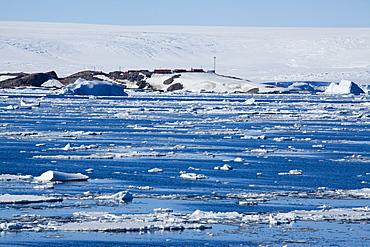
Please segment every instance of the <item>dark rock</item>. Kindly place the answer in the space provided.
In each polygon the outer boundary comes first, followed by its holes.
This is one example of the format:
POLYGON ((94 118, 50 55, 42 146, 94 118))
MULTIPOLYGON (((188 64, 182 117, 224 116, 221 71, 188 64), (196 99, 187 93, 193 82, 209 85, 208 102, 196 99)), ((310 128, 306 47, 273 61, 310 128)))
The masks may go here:
POLYGON ((135 85, 137 85, 139 89, 147 89, 151 88, 151 85, 145 81, 139 81, 135 83, 137 84, 135 85))
POLYGON ((58 77, 55 71, 52 71, 44 73, 49 76, 51 78, 58 80, 58 77))
POLYGON ((153 72, 143 71, 130 71, 126 72, 118 71, 113 71, 115 72, 110 72, 107 76, 111 79, 116 81, 119 83, 126 84, 127 81, 135 83, 138 87, 140 89, 151 89, 151 88, 150 84, 145 81, 145 76, 149 78, 151 77, 152 73, 153 72))
POLYGON ((1 73, 0 76, 14 76, 13 80, 14 79, 17 77, 21 77, 26 75, 30 75, 27 73, 20 72, 16 72, 14 73, 1 73))
POLYGON ((169 85, 173 83, 174 79, 178 78, 182 75, 180 74, 176 74, 170 78, 166 79, 163 83, 165 85, 169 85))
POLYGON ((50 79, 58 79, 57 74, 53 71, 45 73, 21 74, 15 78, 8 79, 1 82, 0 83, 0 87, 6 88, 7 87, 28 86, 33 86, 40 87, 42 84, 50 79))
POLYGON ((62 84, 67 85, 74 83, 77 79, 81 78, 86 80, 88 81, 92 81, 97 80, 101 81, 103 80, 93 76, 99 75, 103 75, 108 76, 108 75, 100 71, 81 71, 64 78, 58 80, 62 83, 62 84))
POLYGON ((107 76, 111 79, 116 80, 126 80, 131 82, 135 82, 144 80, 145 79, 144 75, 149 78, 150 78, 152 74, 153 73, 149 72, 133 71, 129 72, 115 71, 114 72, 110 72, 107 76))
POLYGON ((169 91, 182 90, 184 88, 182 84, 180 83, 176 83, 174 84, 173 84, 167 88, 167 91, 169 91))

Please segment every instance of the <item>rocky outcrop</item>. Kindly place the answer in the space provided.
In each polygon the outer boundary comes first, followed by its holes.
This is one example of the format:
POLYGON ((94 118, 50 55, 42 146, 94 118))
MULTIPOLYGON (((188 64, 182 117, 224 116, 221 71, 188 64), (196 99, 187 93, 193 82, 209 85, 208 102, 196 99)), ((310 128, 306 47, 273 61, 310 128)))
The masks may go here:
POLYGON ((73 83, 80 78, 81 78, 88 81, 102 80, 94 76, 100 75, 104 75, 108 76, 105 73, 97 71, 81 71, 64 78, 58 80, 63 84, 66 85, 68 85, 73 83))
MULTIPOLYGON (((0 74, 0 88, 8 87, 29 86, 41 87, 62 88, 74 83, 80 79, 87 81, 106 81, 123 87, 127 89, 135 89, 165 91, 171 91, 184 90, 194 92, 228 92, 251 93, 258 93, 260 89, 259 85, 241 79, 224 76, 213 73, 187 72, 174 72, 169 74, 157 73, 144 70, 115 71, 107 73, 96 71, 88 70, 72 74, 64 78, 58 78, 57 74, 53 71, 45 73, 23 74, 24 73, 0 74)), ((287 91, 293 89, 285 89, 287 91)))
POLYGON ((177 83, 173 84, 167 88, 167 91, 170 91, 181 90, 185 87, 180 83, 177 83))
POLYGON ((144 71, 131 71, 125 72, 119 71, 115 71, 113 72, 109 72, 107 76, 111 79, 119 82, 125 84, 126 81, 135 83, 138 87, 140 89, 149 89, 152 87, 145 80, 145 78, 150 78, 152 74, 152 72, 144 71))
POLYGON ((7 88, 11 87, 26 86, 34 86, 39 87, 45 82, 51 79, 58 79, 58 78, 57 74, 53 71, 45 73, 44 73, 22 74, 24 73, 19 74, 17 77, 8 79, 0 82, 0 87, 7 88))
POLYGON ((165 85, 169 85, 173 83, 174 79, 178 78, 182 75, 180 74, 176 74, 170 78, 166 79, 163 83, 165 85))
POLYGON ((149 78, 150 78, 152 74, 153 73, 144 71, 142 72, 138 71, 126 72, 118 71, 109 72, 107 76, 111 79, 116 80, 127 80, 133 82, 143 80, 145 79, 145 76, 149 78))

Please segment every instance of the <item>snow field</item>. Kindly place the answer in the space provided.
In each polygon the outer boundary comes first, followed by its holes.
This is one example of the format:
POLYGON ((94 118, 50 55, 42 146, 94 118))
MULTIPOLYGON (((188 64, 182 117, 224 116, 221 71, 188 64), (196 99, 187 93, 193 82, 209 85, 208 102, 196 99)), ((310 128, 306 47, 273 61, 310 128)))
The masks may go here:
POLYGON ((22 71, 26 72, 55 71, 62 77, 83 70, 94 70, 109 71, 134 69, 177 68, 203 68, 207 70, 213 70, 213 58, 217 57, 217 73, 234 76, 255 81, 339 81, 343 79, 351 80, 361 84, 369 83, 370 29, 362 28, 345 29, 335 28, 254 28, 232 27, 135 27, 75 24, 16 22, 1 22, 0 29, 2 36, 0 43, 0 55, 3 59, 0 65, 0 71, 5 72, 22 71))

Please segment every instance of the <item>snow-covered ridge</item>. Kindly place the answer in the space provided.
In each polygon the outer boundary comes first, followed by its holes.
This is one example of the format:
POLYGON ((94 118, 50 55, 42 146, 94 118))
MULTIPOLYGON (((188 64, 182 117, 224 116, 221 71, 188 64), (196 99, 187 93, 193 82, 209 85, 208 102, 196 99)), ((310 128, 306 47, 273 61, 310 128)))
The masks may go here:
POLYGON ((82 70, 95 70, 109 71, 135 69, 176 68, 198 68, 213 69, 213 58, 217 56, 216 71, 221 74, 236 76, 254 81, 313 81, 338 81, 346 79, 361 83, 367 82, 370 78, 369 66, 370 46, 370 29, 366 28, 257 28, 235 27, 184 27, 126 26, 50 23, 14 22, 0 22, 0 58, 0 72, 12 72, 17 71, 34 72, 55 70, 63 76, 82 70))

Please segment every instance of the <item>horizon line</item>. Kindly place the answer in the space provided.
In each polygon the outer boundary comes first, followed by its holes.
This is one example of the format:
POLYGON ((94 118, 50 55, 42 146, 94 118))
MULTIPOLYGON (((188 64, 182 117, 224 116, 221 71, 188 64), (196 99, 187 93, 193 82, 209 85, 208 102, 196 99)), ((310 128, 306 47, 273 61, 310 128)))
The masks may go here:
POLYGON ((0 20, 0 22, 4 22, 25 23, 38 23, 61 24, 67 24, 86 25, 109 26, 135 27, 208 27, 231 28, 286 28, 290 29, 295 28, 300 28, 304 29, 305 28, 309 29, 313 28, 324 29, 365 29, 370 28, 370 26, 345 26, 341 27, 333 26, 256 26, 250 25, 252 26, 238 25, 182 25, 160 24, 147 24, 143 25, 135 24, 122 24, 102 23, 98 23, 76 22, 53 21, 36 21, 16 20, 0 20))

